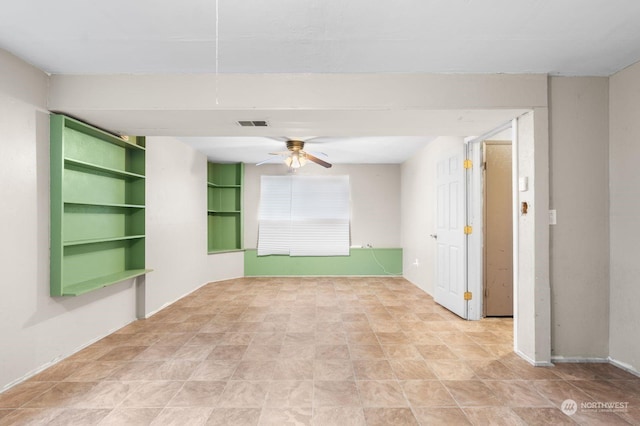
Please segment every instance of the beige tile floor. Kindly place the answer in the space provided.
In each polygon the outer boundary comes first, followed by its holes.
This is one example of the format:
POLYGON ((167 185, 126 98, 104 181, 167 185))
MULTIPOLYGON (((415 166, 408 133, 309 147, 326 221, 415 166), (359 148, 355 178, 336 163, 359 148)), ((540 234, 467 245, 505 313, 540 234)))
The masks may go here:
POLYGON ((470 322, 461 320, 434 303, 431 297, 401 278, 247 278, 209 284, 146 320, 137 321, 0 395, 0 425, 48 424, 55 425, 357 425, 506 424, 640 424, 640 378, 606 364, 562 364, 549 368, 533 368, 512 352, 512 319, 492 319, 470 322), (582 402, 627 402, 627 409, 614 412, 596 412, 581 408, 570 417, 558 408, 566 398, 582 402))

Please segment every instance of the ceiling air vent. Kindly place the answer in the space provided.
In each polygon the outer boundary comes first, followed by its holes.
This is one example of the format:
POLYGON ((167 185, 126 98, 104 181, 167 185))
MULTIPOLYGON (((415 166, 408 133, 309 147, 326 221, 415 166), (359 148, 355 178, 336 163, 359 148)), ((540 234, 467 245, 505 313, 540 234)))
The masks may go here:
POLYGON ((268 123, 265 121, 239 121, 237 122, 240 126, 245 127, 268 127, 268 123))

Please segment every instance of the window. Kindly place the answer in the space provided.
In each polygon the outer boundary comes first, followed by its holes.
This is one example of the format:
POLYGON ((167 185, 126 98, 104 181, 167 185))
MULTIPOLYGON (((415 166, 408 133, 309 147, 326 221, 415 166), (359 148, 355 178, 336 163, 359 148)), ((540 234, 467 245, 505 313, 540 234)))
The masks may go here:
POLYGON ((262 176, 259 221, 258 255, 284 254, 292 256, 349 256, 350 193, 348 176, 262 176))

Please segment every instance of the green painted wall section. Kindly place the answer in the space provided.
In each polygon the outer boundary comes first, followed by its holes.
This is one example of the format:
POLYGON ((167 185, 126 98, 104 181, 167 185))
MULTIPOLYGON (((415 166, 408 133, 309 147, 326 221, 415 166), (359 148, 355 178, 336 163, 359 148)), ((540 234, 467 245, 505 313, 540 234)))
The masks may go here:
POLYGON ((242 249, 243 239, 243 195, 244 167, 243 163, 229 164, 224 164, 207 162, 207 209, 208 231, 208 252, 212 253, 238 250, 242 249))
POLYGON ((244 264, 245 276, 367 276, 402 275, 402 248, 352 248, 349 256, 305 257, 275 256, 257 256, 257 252, 254 248, 245 250, 244 264))

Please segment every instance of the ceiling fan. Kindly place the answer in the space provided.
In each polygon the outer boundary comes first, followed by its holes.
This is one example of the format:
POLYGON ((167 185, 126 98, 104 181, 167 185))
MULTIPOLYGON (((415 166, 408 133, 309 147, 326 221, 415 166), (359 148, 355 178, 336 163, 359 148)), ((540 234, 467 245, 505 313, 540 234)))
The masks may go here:
MULTIPOLYGON (((300 140, 290 139, 285 141, 288 151, 269 153, 272 155, 285 156, 284 161, 290 169, 295 170, 305 165, 310 161, 326 168, 331 168, 332 164, 327 162, 304 150, 305 141, 300 140)), ((272 157, 268 159, 260 162, 256 165, 261 165, 272 161, 272 157)), ((323 152, 318 155, 325 155, 323 152)))

